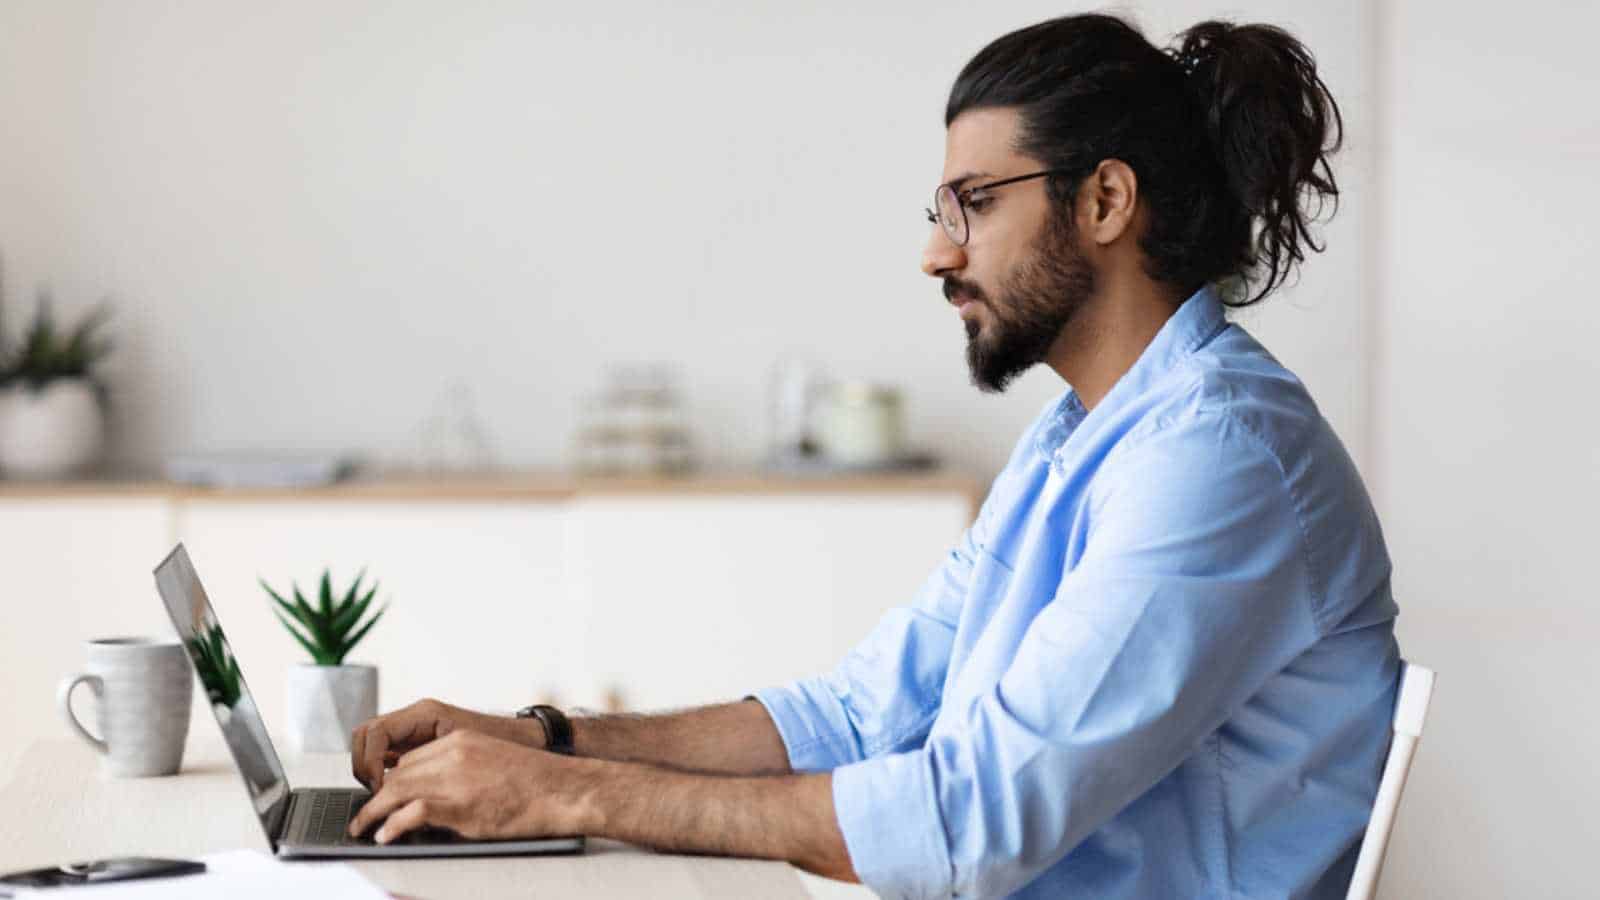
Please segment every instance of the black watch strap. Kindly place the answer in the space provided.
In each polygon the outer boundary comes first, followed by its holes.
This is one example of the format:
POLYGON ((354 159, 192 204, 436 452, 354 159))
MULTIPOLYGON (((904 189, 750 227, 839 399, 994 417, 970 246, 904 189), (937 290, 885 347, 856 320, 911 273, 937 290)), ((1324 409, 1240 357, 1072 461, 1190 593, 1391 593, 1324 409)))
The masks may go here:
POLYGON ((574 756, 574 737, 571 722, 565 714, 554 706, 539 704, 517 710, 516 718, 537 718, 545 732, 547 751, 574 756))

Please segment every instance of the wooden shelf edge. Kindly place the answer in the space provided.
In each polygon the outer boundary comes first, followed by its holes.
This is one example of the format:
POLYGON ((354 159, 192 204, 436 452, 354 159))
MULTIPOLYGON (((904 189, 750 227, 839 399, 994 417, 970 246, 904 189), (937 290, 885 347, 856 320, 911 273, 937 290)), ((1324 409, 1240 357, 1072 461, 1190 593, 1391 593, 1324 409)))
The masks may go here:
POLYGON ((938 469, 918 472, 840 474, 823 476, 768 473, 759 470, 691 473, 680 476, 585 476, 557 471, 535 470, 439 475, 408 473, 379 473, 324 486, 305 488, 209 488, 188 486, 152 479, 107 479, 58 482, 0 481, 0 502, 13 500, 114 499, 147 499, 189 502, 290 501, 559 501, 592 496, 639 496, 685 494, 850 494, 956 492, 965 495, 975 510, 982 486, 978 478, 962 471, 938 469))

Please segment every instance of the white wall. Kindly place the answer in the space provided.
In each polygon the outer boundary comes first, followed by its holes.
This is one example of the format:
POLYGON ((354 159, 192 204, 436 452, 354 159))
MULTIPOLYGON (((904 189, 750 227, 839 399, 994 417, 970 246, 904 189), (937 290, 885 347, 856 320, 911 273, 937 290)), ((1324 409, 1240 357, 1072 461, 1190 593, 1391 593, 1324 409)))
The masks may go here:
POLYGON ((1594 897, 1593 818, 1600 791, 1592 760, 1600 739, 1592 664, 1600 622, 1594 577, 1595 509, 1600 503, 1594 390, 1600 383, 1600 321, 1594 284, 1600 245, 1591 222, 1600 202, 1600 71, 1591 44, 1600 16, 1593 4, 1534 2, 1515 6, 1417 2, 1380 7, 1381 213, 1376 243, 1378 350, 1372 409, 1374 476, 1396 572, 1403 651, 1440 671, 1434 706, 1399 823, 1384 893, 1391 897, 1594 897))
MULTIPOLYGON (((841 374, 900 382, 908 391, 913 438, 981 471, 997 469, 1021 426, 1060 385, 1041 370, 998 399, 967 386, 960 325, 916 263, 927 229, 918 214, 942 167, 944 97, 959 66, 993 36, 1073 7, 1044 2, 578 4, 374 2, 176 3, 9 0, 0 5, 0 242, 11 327, 39 282, 51 282, 67 310, 109 293, 118 301, 118 458, 144 464, 171 450, 242 445, 355 450, 402 462, 447 383, 470 384, 503 463, 543 464, 563 459, 578 398, 608 361, 659 358, 682 366, 705 455, 716 463, 751 460, 762 446, 764 376, 779 352, 803 353, 841 374)), ((1594 427, 1584 419, 1597 325, 1580 263, 1597 249, 1583 213, 1595 208, 1595 69, 1579 64, 1595 25, 1550 2, 1480 10, 1467 4, 1166 1, 1131 5, 1157 40, 1208 15, 1281 23, 1308 41, 1347 116, 1348 144, 1337 166, 1347 199, 1299 284, 1243 319, 1307 382, 1374 485, 1396 562, 1404 652, 1441 669, 1438 699, 1386 875, 1388 897, 1577 896, 1582 818, 1597 792, 1579 757, 1599 737, 1581 661, 1598 623, 1583 566, 1597 486, 1594 427)))
MULTIPOLYGON (((176 3, 7 0, 0 9, 0 250, 13 324, 48 281, 69 310, 110 293, 119 304, 117 457, 148 464, 167 451, 241 446, 352 450, 403 463, 449 382, 469 384, 503 463, 552 464, 564 458, 580 393, 596 386, 603 362, 655 358, 681 364, 705 456, 716 463, 753 460, 764 442, 763 383, 779 352, 803 353, 839 373, 897 382, 907 389, 913 438, 983 472, 997 470, 1020 428, 1061 383, 1041 369, 999 399, 968 386, 959 321, 917 266, 928 227, 919 214, 942 169, 944 99, 958 69, 982 44, 1008 30, 1068 10, 1057 3, 771 2, 557 4, 394 2, 176 3)), ((1354 126, 1344 171, 1350 199, 1299 287, 1248 320, 1307 381, 1359 459, 1364 452, 1361 315, 1368 58, 1365 10, 1288 0, 1231 5, 1231 12, 1290 25, 1314 47, 1354 126)), ((1140 5, 1157 41, 1218 8, 1173 0, 1140 5)))

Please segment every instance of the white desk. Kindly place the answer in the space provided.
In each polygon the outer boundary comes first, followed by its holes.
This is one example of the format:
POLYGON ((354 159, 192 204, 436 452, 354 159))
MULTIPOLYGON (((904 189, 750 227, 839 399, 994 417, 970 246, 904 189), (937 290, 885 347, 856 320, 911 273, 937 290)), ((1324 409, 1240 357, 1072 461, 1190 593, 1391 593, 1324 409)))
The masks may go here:
MULTIPOLYGON (((268 849, 241 782, 218 740, 192 736, 180 775, 159 778, 107 779, 100 774, 98 757, 82 742, 66 739, 35 740, 18 761, 12 781, 0 791, 0 872, 116 854, 189 857, 232 848, 268 849)), ((428 900, 501 897, 700 898, 806 900, 808 895, 794 869, 785 863, 664 854, 609 841, 591 840, 585 855, 548 857, 351 861, 369 879, 390 892, 428 900)), ((347 755, 311 754, 284 761, 294 786, 348 786, 352 784, 347 755)))

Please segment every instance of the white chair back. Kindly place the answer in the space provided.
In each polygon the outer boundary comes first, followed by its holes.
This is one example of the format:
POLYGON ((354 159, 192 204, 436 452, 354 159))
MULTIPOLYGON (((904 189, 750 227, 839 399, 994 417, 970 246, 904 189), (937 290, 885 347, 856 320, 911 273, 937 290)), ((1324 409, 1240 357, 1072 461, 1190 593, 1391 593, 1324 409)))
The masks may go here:
POLYGON ((1375 894, 1387 847, 1404 787, 1423 728, 1434 685, 1435 672, 1423 666, 1403 662, 1393 727, 1394 734, 1370 820, 1362 842, 1346 900, 1371 900, 1375 894))

